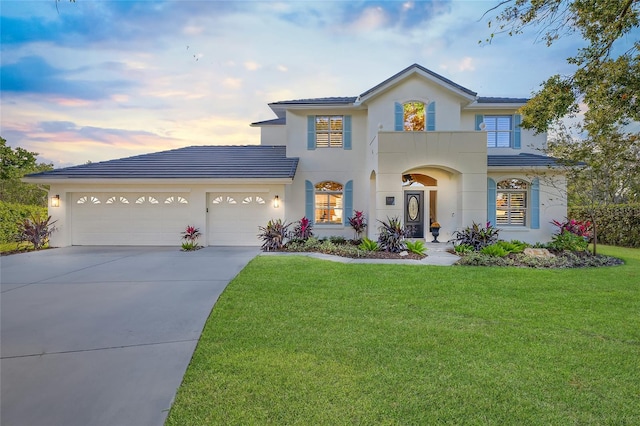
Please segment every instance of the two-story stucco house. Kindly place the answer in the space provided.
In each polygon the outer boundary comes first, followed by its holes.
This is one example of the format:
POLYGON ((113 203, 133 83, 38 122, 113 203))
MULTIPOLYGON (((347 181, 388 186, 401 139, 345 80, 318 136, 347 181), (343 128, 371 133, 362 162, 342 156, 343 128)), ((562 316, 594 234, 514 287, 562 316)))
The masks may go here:
POLYGON ((29 182, 50 184, 50 212, 59 230, 52 237, 52 245, 178 245, 181 233, 188 224, 201 227, 204 245, 258 245, 258 227, 274 217, 294 221, 306 216, 313 221, 316 236, 354 236, 347 219, 357 210, 364 211, 369 223, 367 234, 375 239, 379 220, 399 216, 416 238, 430 238, 428 227, 433 220, 441 223, 440 239, 446 241, 457 230, 475 223, 491 222, 501 229, 501 238, 532 242, 549 240, 554 229, 549 221, 566 217, 566 202, 562 178, 554 160, 539 153, 547 138, 521 129, 517 111, 527 99, 478 97, 476 93, 421 66, 414 64, 356 97, 343 97, 282 101, 269 104, 277 118, 251 124, 261 129, 261 146, 208 146, 192 147, 55 170, 26 177, 29 182), (553 186, 546 183, 549 173, 556 173, 553 186))

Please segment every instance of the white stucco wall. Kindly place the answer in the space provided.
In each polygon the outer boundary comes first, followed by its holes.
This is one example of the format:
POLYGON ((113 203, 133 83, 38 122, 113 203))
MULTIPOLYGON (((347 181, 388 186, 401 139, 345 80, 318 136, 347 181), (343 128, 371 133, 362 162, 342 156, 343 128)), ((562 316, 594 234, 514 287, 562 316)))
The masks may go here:
POLYGON ((287 136, 287 126, 283 125, 266 125, 261 127, 261 134, 260 145, 285 145, 287 142, 286 134, 287 136))
MULTIPOLYGON (((436 188, 429 187, 424 190, 437 190, 437 205, 436 218, 441 224, 441 240, 446 241, 458 229, 474 221, 479 222, 486 220, 487 205, 486 192, 487 185, 486 164, 486 144, 482 132, 382 132, 378 133, 379 145, 376 198, 377 218, 396 217, 403 218, 404 210, 402 180, 402 175, 409 172, 426 174, 438 180, 436 188), (386 197, 395 197, 395 205, 386 205, 386 197)), ((428 218, 425 218, 425 226, 428 227, 428 218)))
MULTIPOLYGON (((305 181, 308 180, 314 184, 324 181, 334 181, 343 184, 353 179, 353 204, 354 210, 368 211, 369 176, 364 159, 368 148, 366 140, 366 111, 347 111, 338 108, 334 110, 317 110, 287 111, 287 156, 300 158, 299 164, 293 184, 287 187, 287 198, 294 201, 288 204, 286 221, 294 222, 305 216, 305 181), (312 150, 307 150, 307 117, 311 115, 348 115, 352 116, 352 150, 347 150, 340 148, 319 148, 312 150)), ((328 236, 343 236, 347 238, 353 237, 353 231, 350 226, 332 225, 319 224, 314 226, 314 234, 319 237, 328 236)))

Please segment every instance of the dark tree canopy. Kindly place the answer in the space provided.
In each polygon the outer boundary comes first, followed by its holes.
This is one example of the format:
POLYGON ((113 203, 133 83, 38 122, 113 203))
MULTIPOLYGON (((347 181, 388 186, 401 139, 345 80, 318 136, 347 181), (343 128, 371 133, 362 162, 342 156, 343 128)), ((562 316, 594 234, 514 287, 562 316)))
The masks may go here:
POLYGON ((576 65, 577 69, 573 75, 553 75, 543 83, 542 87, 522 110, 524 127, 540 132, 546 131, 551 124, 569 114, 576 113, 580 102, 586 103, 588 110, 585 114, 584 128, 591 134, 605 134, 631 121, 640 121, 640 43, 638 39, 640 18, 640 0, 506 0, 499 3, 486 14, 497 14, 489 23, 489 27, 497 27, 486 41, 490 42, 498 34, 518 35, 531 27, 548 46, 565 35, 579 33, 586 43, 585 47, 578 49, 575 55, 566 59, 570 63, 576 65))
POLYGON ((22 148, 18 147, 14 149, 7 145, 5 139, 0 136, 0 201, 22 204, 47 206, 47 191, 35 185, 22 182, 21 178, 27 174, 45 171, 54 169, 52 164, 37 163, 37 153, 28 151, 22 148))

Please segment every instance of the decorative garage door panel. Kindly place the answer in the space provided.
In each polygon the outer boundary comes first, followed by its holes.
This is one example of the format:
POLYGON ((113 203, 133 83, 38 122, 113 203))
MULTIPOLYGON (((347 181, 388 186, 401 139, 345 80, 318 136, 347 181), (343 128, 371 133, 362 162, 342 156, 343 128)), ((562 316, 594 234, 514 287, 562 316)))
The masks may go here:
POLYGON ((226 193, 222 194, 210 193, 208 202, 209 218, 209 232, 208 239, 209 245, 219 246, 224 245, 232 245, 253 246, 262 245, 257 235, 259 226, 265 226, 272 217, 273 213, 271 201, 265 193, 260 194, 246 193, 226 193))
POLYGON ((72 195, 72 244, 77 245, 168 245, 179 246, 181 242, 181 233, 189 222, 189 194, 154 193, 78 193, 72 195))

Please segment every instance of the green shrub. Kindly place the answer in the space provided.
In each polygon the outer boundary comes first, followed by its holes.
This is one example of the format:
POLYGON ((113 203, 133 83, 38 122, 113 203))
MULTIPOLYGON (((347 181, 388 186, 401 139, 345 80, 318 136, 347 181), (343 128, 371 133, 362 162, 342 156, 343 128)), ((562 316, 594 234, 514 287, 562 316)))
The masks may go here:
POLYGON ((468 244, 458 244, 460 245, 455 245, 454 248, 455 252, 459 255, 465 255, 469 253, 474 252, 474 247, 468 244))
POLYGON ((496 244, 507 252, 507 254, 513 253, 515 254, 523 252, 525 248, 529 247, 528 243, 521 242, 517 240, 513 240, 508 242, 506 241, 498 241, 496 244))
POLYGON ((346 238, 341 236, 331 236, 327 239, 332 243, 338 245, 342 245, 346 243, 346 238))
MULTIPOLYGON (((618 246, 640 248, 640 203, 635 204, 615 205, 595 208, 595 217, 597 240, 598 243, 618 246)), ((581 207, 570 207, 568 211, 568 216, 578 220, 587 221, 592 219, 589 213, 589 209, 581 207)))
POLYGON ((549 244, 549 248, 550 247, 557 250, 578 251, 583 251, 587 250, 588 246, 588 242, 587 238, 575 234, 571 232, 565 230, 560 233, 553 236, 552 240, 549 244))
POLYGON ((47 208, 33 205, 27 205, 8 203, 0 200, 0 243, 14 242, 19 233, 18 224, 32 217, 46 217, 47 213, 47 208))
POLYGON ((406 241, 407 250, 418 255, 424 255, 427 249, 424 244, 424 242, 420 240, 415 240, 417 241, 406 241))
POLYGON ((508 255, 509 251, 506 250, 498 244, 496 244, 498 243, 483 247, 480 251, 480 253, 491 256, 496 257, 504 257, 508 255))
POLYGON ((380 249, 378 243, 365 237, 364 237, 361 242, 359 246, 358 246, 360 250, 367 251, 377 251, 380 249))
POLYGON ((514 266, 515 262, 511 259, 507 258, 492 256, 479 252, 473 251, 460 258, 456 265, 473 266, 514 266))

